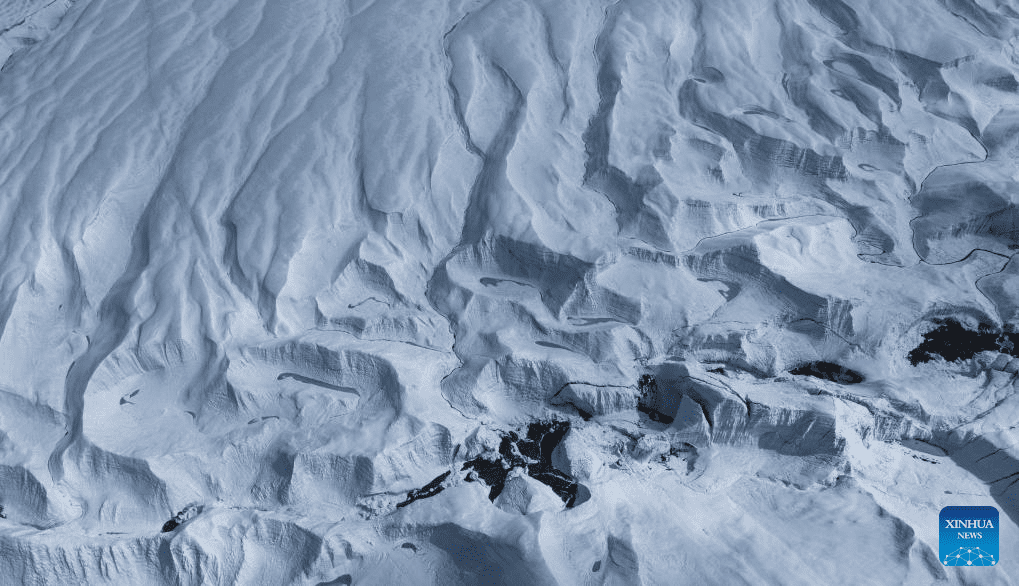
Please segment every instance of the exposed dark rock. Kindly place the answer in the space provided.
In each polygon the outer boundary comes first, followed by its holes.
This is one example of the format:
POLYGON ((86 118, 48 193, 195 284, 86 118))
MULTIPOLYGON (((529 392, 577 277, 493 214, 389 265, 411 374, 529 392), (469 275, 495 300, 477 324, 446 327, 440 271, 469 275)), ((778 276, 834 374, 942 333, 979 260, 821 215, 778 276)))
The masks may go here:
MULTIPOLYGON (((483 457, 479 457, 465 463, 461 469, 463 471, 468 470, 472 470, 480 480, 490 487, 489 499, 493 501, 500 495, 504 487, 507 474, 509 470, 503 467, 503 463, 501 459, 491 460, 483 457)), ((469 482, 475 481, 470 474, 464 479, 469 482)))
POLYGON ((465 480, 471 482, 475 480, 475 476, 490 487, 489 499, 493 501, 502 493, 509 471, 521 467, 531 477, 549 486, 566 503, 567 509, 576 505, 577 500, 580 485, 570 476, 555 468, 551 461, 553 451, 569 431, 570 425, 567 421, 549 421, 529 424, 526 437, 522 438, 515 432, 510 432, 502 437, 499 448, 499 458, 479 457, 465 463, 462 467, 462 471, 472 470, 475 475, 469 474, 465 480))
POLYGON ((437 495, 444 490, 442 483, 451 473, 449 470, 434 479, 420 489, 415 489, 408 492, 406 500, 396 505, 398 508, 406 506, 417 500, 437 495))
POLYGON ((864 381, 864 377, 860 374, 852 370, 835 363, 824 361, 814 361, 795 368, 789 371, 792 374, 810 376, 842 384, 857 384, 864 381))
POLYGON ((187 506, 179 512, 171 519, 164 523, 160 531, 164 533, 173 531, 178 527, 198 515, 201 511, 201 506, 192 504, 187 506))
POLYGON ((923 341, 907 355, 913 366, 931 361, 938 357, 950 362, 955 362, 972 358, 976 354, 983 351, 995 351, 1013 355, 1017 334, 1013 332, 1003 332, 989 325, 981 323, 975 331, 966 327, 958 321, 949 318, 933 320, 937 327, 923 334, 923 341))

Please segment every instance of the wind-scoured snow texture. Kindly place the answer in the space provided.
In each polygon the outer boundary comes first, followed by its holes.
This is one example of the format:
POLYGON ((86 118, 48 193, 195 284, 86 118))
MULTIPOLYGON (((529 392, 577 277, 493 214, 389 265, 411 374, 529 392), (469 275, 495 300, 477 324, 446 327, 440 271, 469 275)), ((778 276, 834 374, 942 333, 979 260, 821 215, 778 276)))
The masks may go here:
POLYGON ((74 0, 7 0, 0 7, 0 69, 12 55, 37 43, 48 36, 51 31, 55 28, 74 0))
POLYGON ((493 0, 489 1, 139 0, 21 1, 0 6, 0 549, 0 583, 181 584, 647 584, 1014 583, 1019 580, 1019 406, 1014 347, 930 356, 914 365, 909 354, 946 320, 986 335, 1019 329, 1016 190, 1019 153, 1019 5, 987 0, 493 0), (574 506, 517 467, 494 502, 484 482, 466 481, 465 462, 500 462, 500 438, 555 418, 571 423, 542 471, 577 490, 574 506), (1001 562, 996 568, 943 568, 938 561, 938 511, 945 505, 989 505, 1001 509, 1001 562))

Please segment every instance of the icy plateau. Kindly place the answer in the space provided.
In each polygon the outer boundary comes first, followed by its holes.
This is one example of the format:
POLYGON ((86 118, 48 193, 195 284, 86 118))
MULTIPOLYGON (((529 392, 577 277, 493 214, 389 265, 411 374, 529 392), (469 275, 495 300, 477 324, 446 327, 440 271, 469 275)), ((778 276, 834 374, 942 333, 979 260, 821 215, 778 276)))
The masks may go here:
POLYGON ((5 0, 0 12, 0 584, 190 585, 1018 584, 1019 565, 1019 2, 1004 0, 5 0), (996 506, 1002 551, 996 567, 946 567, 938 557, 938 515, 943 506, 996 506))

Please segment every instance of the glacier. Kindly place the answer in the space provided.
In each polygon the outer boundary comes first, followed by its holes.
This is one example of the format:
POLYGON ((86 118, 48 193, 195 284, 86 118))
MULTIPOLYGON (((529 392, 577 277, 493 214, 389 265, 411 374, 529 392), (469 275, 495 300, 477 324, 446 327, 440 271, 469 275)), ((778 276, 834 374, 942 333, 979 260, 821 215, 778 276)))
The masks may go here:
POLYGON ((1019 3, 1007 0, 308 0, 6 0, 0 11, 0 584, 1016 584, 1019 580, 1019 259, 1019 3), (995 568, 946 567, 938 558, 938 513, 943 506, 997 506, 1002 554, 995 568))

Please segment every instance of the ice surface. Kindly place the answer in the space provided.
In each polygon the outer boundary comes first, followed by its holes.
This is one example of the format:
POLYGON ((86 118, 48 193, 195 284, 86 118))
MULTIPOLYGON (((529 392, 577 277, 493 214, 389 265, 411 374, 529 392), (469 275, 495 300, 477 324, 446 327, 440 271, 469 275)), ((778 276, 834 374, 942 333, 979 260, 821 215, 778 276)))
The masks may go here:
POLYGON ((1019 580, 1019 352, 1012 343, 1018 329, 1019 4, 988 0, 469 0, 412 2, 404 0, 9 0, 0 9, 0 584, 1013 584, 1019 580), (993 568, 948 568, 938 564, 938 511, 947 505, 995 505, 1001 512, 1001 562, 993 568))

